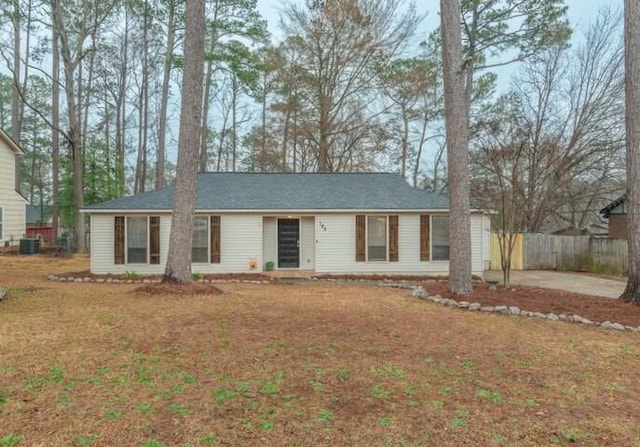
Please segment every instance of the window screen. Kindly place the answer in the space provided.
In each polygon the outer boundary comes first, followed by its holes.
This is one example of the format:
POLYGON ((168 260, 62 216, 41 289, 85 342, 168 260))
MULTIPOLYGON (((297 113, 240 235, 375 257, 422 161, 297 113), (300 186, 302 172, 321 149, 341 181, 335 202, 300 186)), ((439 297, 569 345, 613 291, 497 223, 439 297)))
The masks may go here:
POLYGON ((386 240, 387 242, 386 216, 368 216, 367 227, 368 261, 386 261, 387 257, 387 253, 386 240))
POLYGON ((194 219, 194 224, 192 248, 192 262, 197 263, 207 263, 209 260, 209 247, 208 243, 209 239, 208 234, 208 224, 209 218, 206 216, 196 216, 194 219))
POLYGON ((127 217, 127 263, 147 263, 147 216, 141 216, 139 217, 127 217))
POLYGON ((449 216, 432 216, 432 260, 449 260, 449 216))

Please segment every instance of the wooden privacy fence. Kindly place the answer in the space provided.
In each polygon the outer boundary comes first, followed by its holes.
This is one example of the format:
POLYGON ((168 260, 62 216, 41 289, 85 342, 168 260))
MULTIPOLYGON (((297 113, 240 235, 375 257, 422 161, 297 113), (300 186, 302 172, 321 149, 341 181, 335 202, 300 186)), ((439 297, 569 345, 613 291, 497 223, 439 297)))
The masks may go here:
MULTIPOLYGON (((525 233, 517 241, 513 251, 511 265, 513 270, 549 270, 590 271, 611 274, 625 274, 628 270, 627 241, 616 239, 597 239, 586 236, 573 236, 525 233)), ((493 233, 491 241, 491 269, 500 269, 500 254, 497 235, 493 233)))
POLYGON ((601 273, 624 274, 628 272, 628 245, 626 240, 616 239, 591 239, 590 244, 590 252, 592 263, 592 271, 601 273))
MULTIPOLYGON (((524 246, 523 241, 524 239, 522 234, 517 234, 511 257, 511 270, 523 270, 524 266, 523 262, 524 260, 524 246)), ((490 268, 494 270, 501 270, 501 258, 500 243, 498 234, 492 232, 491 236, 490 251, 490 268)))
POLYGON ((590 263, 589 256, 589 236, 572 236, 537 234, 524 234, 524 241, 525 249, 524 266, 526 270, 543 270, 547 269, 568 270, 589 270, 590 263))

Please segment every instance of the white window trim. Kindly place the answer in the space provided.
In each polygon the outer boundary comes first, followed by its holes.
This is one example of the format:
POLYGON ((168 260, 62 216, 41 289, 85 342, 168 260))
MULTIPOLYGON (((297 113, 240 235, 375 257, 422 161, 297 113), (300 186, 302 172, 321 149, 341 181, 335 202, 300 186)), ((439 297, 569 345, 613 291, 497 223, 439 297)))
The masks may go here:
MULTIPOLYGON (((433 259, 434 250, 433 249, 434 245, 433 232, 434 225, 433 224, 433 217, 446 217, 450 219, 450 214, 431 214, 429 218, 429 226, 430 258, 430 262, 441 263, 450 263, 450 253, 449 255, 449 259, 443 260, 437 260, 433 259)), ((449 240, 449 250, 450 248, 450 238, 449 240)))
POLYGON ((389 214, 367 214, 365 218, 365 245, 366 263, 372 263, 376 264, 389 263, 389 225, 389 214), (385 260, 369 260, 369 217, 385 217, 385 260))
POLYGON ((150 215, 133 215, 131 216, 125 216, 125 265, 139 266, 150 265, 150 215), (130 263, 128 255, 129 255, 128 239, 128 219, 131 217, 142 217, 146 218, 146 262, 143 263, 141 262, 130 263))
POLYGON ((207 262, 197 262, 193 261, 193 245, 192 247, 192 251, 191 255, 192 259, 192 265, 200 265, 202 266, 211 264, 211 219, 212 215, 194 215, 194 222, 197 217, 202 217, 206 218, 207 224, 207 262))
POLYGON ((4 241, 5 218, 5 208, 1 206, 0 207, 0 241, 4 241))

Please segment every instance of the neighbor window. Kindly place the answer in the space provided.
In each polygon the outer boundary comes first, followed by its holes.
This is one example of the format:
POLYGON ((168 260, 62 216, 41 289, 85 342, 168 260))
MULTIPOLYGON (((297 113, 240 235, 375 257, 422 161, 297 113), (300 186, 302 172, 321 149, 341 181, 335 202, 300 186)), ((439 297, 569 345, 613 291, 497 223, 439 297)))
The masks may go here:
POLYGON ((205 263, 209 262, 209 235, 208 226, 209 218, 206 216, 196 216, 194 219, 194 224, 192 248, 192 262, 197 263, 205 263))
POLYGON ((387 220, 386 216, 368 216, 367 221, 367 256, 368 261, 387 261, 387 220))
POLYGON ((127 217, 127 263, 147 263, 147 247, 148 243, 147 220, 146 216, 127 217))
POLYGON ((436 261, 443 260, 449 260, 449 216, 432 216, 432 260, 436 261))

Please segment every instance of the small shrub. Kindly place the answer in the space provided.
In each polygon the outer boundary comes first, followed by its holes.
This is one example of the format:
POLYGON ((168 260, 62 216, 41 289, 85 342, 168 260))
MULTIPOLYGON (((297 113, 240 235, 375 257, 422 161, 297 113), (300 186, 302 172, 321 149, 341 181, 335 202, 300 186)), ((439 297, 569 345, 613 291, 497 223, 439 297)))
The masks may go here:
POLYGON ((199 281, 203 278, 203 274, 198 272, 195 272, 191 274, 191 276, 193 281, 199 281))
POLYGON ((124 279, 131 280, 136 280, 141 278, 141 275, 136 272, 132 270, 128 270, 123 274, 124 279))

